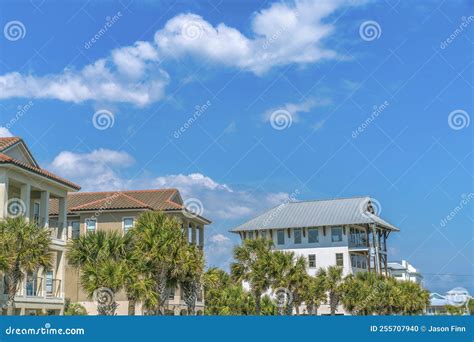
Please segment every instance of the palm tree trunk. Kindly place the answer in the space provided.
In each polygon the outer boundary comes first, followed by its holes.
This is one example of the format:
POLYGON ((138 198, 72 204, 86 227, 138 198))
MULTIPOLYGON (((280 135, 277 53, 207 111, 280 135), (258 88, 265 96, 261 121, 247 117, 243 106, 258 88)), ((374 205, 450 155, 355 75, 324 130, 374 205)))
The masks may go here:
POLYGON ((158 302, 155 314, 160 315, 164 315, 164 305, 167 299, 166 296, 167 278, 168 270, 164 268, 159 271, 157 278, 156 286, 156 290, 158 295, 158 302))
POLYGON ((255 298, 255 308, 256 314, 258 317, 261 313, 261 294, 258 292, 257 292, 254 294, 255 298))
POLYGON ((128 315, 130 316, 134 316, 135 314, 135 310, 136 300, 133 298, 129 298, 128 301, 128 315))
POLYGON ((18 290, 18 286, 22 275, 18 262, 16 262, 14 269, 8 275, 8 284, 7 291, 8 295, 7 304, 7 315, 10 316, 14 315, 15 301, 14 301, 16 294, 18 290))

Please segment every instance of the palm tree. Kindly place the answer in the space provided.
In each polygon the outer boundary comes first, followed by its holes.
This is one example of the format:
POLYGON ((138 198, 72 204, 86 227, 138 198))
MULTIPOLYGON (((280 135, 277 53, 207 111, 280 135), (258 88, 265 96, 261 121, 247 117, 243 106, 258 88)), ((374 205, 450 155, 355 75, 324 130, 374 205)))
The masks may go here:
POLYGON ((302 294, 302 298, 305 303, 307 311, 309 315, 317 315, 318 309, 321 304, 326 300, 327 296, 325 286, 325 280, 323 276, 317 275, 313 277, 308 275, 302 288, 304 291, 302 294))
POLYGON ((81 271, 81 285, 90 298, 94 298, 97 302, 97 310, 100 315, 114 315, 118 305, 115 300, 115 295, 123 286, 127 269, 124 261, 125 249, 124 238, 117 232, 100 232, 89 233, 74 240, 68 245, 68 255, 69 264, 81 271))
POLYGON ((250 286, 250 290, 255 302, 255 311, 256 315, 260 315, 261 311, 261 297, 270 287, 272 283, 272 271, 270 268, 272 264, 272 253, 271 249, 272 245, 272 241, 261 239, 251 240, 250 239, 244 241, 243 245, 239 246, 234 249, 234 256, 235 262, 231 264, 231 272, 233 280, 237 282, 247 282, 250 286))
POLYGON ((0 222, 0 270, 5 274, 7 282, 7 292, 8 296, 7 303, 7 315, 12 315, 15 307, 15 296, 24 277, 24 272, 28 272, 35 273, 42 268, 47 270, 51 264, 52 255, 50 252, 51 235, 47 229, 42 228, 20 216, 15 218, 8 218, 0 222))
POLYGON ((254 307, 255 305, 252 296, 244 290, 241 283, 233 283, 229 274, 220 269, 214 267, 207 270, 203 276, 203 285, 206 303, 205 312, 208 315, 249 315, 254 314, 254 307))
POLYGON ((397 285, 400 290, 400 306, 399 310, 401 314, 408 315, 414 315, 422 313, 423 311, 429 303, 429 292, 424 289, 418 284, 414 282, 410 281, 397 281, 397 285))
POLYGON ((203 253, 196 245, 186 245, 179 254, 178 269, 178 277, 180 286, 182 290, 183 299, 187 306, 188 310, 188 315, 194 315, 195 311, 195 305, 199 291, 201 291, 201 282, 204 270, 204 258, 203 253))
POLYGON ((142 259, 137 256, 134 249, 134 230, 132 229, 124 236, 125 250, 124 261, 125 265, 124 280, 124 287, 128 302, 128 315, 131 316, 135 315, 135 311, 136 303, 141 301, 145 303, 149 306, 157 306, 157 298, 156 293, 154 290, 154 281, 151 276, 147 276, 147 271, 145 265, 142 259))
MULTIPOLYGON (((188 243, 185 239, 181 231, 179 222, 175 219, 161 212, 148 211, 144 213, 138 218, 134 228, 135 239, 135 252, 138 258, 143 260, 145 267, 153 278, 157 300, 157 304, 149 311, 162 315, 164 314, 164 306, 167 299, 167 289, 177 277, 176 271, 178 267, 179 254, 188 243)), ((151 302, 147 301, 146 305, 151 305, 151 302)))
POLYGON ((326 269, 320 269, 319 274, 324 280, 325 288, 328 294, 330 310, 332 316, 334 316, 340 301, 343 288, 342 289, 343 279, 343 272, 342 267, 336 266, 330 266, 326 269))

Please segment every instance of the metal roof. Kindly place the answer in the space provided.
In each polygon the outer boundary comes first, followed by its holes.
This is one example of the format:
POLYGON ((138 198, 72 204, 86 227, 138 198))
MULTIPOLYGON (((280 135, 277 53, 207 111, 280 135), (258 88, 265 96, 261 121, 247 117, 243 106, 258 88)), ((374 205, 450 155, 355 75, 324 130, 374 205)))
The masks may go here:
POLYGON ((332 226, 356 224, 362 224, 375 223, 380 227, 395 231, 399 231, 399 229, 379 217, 373 213, 374 201, 369 197, 356 197, 354 198, 348 198, 284 203, 272 209, 231 230, 233 232, 256 230, 274 229, 304 227, 332 226))

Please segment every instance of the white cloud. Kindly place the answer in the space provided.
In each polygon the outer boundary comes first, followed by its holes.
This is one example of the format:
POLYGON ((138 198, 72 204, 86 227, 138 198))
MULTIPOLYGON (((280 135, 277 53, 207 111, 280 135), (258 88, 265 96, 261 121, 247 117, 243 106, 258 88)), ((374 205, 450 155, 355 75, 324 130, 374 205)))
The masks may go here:
POLYGON ((182 174, 157 177, 150 183, 154 187, 173 187, 178 188, 184 198, 197 198, 203 203, 204 209, 203 216, 208 216, 212 219, 219 218, 228 220, 247 218, 258 213, 263 210, 278 205, 288 198, 288 194, 283 192, 277 193, 267 193, 260 191, 253 191, 235 190, 225 184, 219 183, 209 177, 196 173, 186 175, 182 174))
POLYGON ((181 14, 168 21, 164 28, 155 34, 155 41, 162 53, 166 55, 179 56, 187 54, 207 59, 216 62, 261 74, 274 67, 293 63, 300 64, 313 63, 323 59, 338 57, 335 51, 322 47, 322 40, 330 35, 334 28, 331 24, 323 23, 322 19, 326 17, 348 2, 342 1, 313 1, 302 0, 291 3, 274 3, 268 8, 255 13, 252 22, 253 37, 247 37, 237 30, 222 23, 214 26, 200 16, 193 14, 181 14))
POLYGON ((58 74, 38 75, 12 72, 0 76, 0 99, 19 97, 46 99, 55 99, 68 102, 80 103, 86 101, 111 102, 123 102, 143 106, 162 99, 170 76, 160 67, 164 57, 190 56, 226 66, 242 69, 260 75, 275 67, 290 64, 307 64, 330 58, 338 58, 337 53, 323 46, 323 40, 331 35, 335 27, 325 19, 339 9, 350 4, 355 6, 355 1, 336 0, 328 1, 296 0, 290 3, 276 3, 254 14, 251 24, 251 33, 248 37, 237 29, 222 23, 215 26, 196 14, 180 14, 169 20, 162 29, 156 32, 153 42, 139 41, 132 45, 113 50, 110 55, 80 69, 67 68, 58 74))
POLYGON ((286 103, 278 107, 276 107, 266 110, 263 114, 263 121, 267 122, 272 120, 272 115, 277 112, 278 113, 288 113, 291 117, 291 122, 296 123, 300 121, 300 114, 310 112, 314 108, 318 106, 326 106, 332 102, 328 99, 321 99, 317 100, 313 99, 309 99, 305 101, 300 103, 286 103))
POLYGON ((13 137, 13 135, 9 130, 8 128, 1 126, 0 129, 0 137, 13 137))
POLYGON ((133 157, 126 152, 103 149, 99 149, 88 153, 76 153, 68 151, 64 151, 58 154, 49 166, 52 171, 66 178, 77 182, 86 191, 98 191, 124 189, 128 187, 130 182, 122 178, 117 171, 117 169, 125 168, 131 166, 134 162, 133 157))
POLYGON ((223 243, 230 242, 230 239, 222 234, 217 234, 215 235, 214 235, 209 239, 211 242, 218 243, 223 243))
POLYGON ((23 75, 17 72, 12 72, 0 76, 0 99, 15 97, 23 97, 45 99, 57 99, 62 101, 78 103, 89 100, 107 102, 126 102, 142 106, 161 99, 164 95, 164 89, 168 82, 168 74, 159 67, 157 55, 153 46, 146 42, 138 42, 133 46, 120 48, 113 51, 111 57, 101 59, 78 70, 67 68, 60 74, 51 74, 43 76, 23 75))

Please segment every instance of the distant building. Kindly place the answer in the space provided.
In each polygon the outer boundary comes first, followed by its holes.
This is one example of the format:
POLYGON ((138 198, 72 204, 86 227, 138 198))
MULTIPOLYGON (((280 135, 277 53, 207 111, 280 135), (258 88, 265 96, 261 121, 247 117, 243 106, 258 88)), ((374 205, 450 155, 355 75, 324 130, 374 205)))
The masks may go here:
POLYGON ((399 280, 407 280, 412 281, 419 284, 423 286, 423 277, 416 268, 405 260, 400 261, 402 262, 388 262, 388 270, 389 274, 399 280))
POLYGON ((456 287, 451 290, 447 292, 444 296, 437 293, 430 293, 430 304, 427 309, 426 312, 427 315, 440 315, 447 314, 446 306, 451 306, 464 307, 464 314, 468 314, 468 309, 467 304, 471 297, 469 293, 465 288, 460 287, 456 287))

